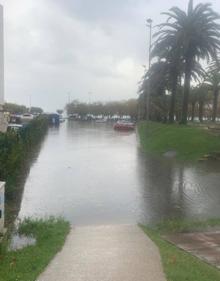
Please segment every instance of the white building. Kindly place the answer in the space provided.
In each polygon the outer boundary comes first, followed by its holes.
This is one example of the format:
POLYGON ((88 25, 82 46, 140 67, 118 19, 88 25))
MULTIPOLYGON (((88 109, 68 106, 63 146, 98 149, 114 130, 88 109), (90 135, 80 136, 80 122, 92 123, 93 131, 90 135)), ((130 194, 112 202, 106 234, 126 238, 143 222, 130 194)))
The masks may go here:
POLYGON ((4 182, 0 182, 0 234, 4 233, 4 220, 5 216, 4 212, 5 212, 4 208, 5 202, 4 196, 5 190, 5 184, 4 182))
POLYGON ((7 123, 3 113, 4 97, 4 28, 3 11, 3 7, 4 6, 0 5, 0 130, 1 132, 5 132, 7 128, 7 123))

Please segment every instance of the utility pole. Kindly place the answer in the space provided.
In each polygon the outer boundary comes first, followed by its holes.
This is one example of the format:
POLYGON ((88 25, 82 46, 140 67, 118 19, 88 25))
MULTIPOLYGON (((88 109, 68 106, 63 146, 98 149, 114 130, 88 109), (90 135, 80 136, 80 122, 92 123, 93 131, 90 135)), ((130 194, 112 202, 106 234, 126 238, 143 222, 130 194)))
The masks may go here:
POLYGON ((68 92, 68 104, 70 104, 71 100, 71 94, 72 93, 68 92))
POLYGON ((91 104, 92 100, 92 95, 94 94, 90 91, 89 93, 88 91, 89 100, 89 104, 91 104))
POLYGON ((7 130, 7 121, 4 115, 4 111, 3 107, 4 103, 4 20, 3 11, 3 7, 4 6, 0 5, 0 132, 6 132, 7 130))
POLYGON ((31 113, 32 102, 31 97, 31 93, 29 96, 29 112, 31 113))
POLYGON ((92 98, 92 94, 94 94, 90 91, 88 92, 89 104, 89 114, 91 114, 91 108, 92 98))
MULTIPOLYGON (((151 64, 151 55, 152 39, 152 26, 153 20, 149 18, 148 20, 147 18, 147 23, 146 25, 149 29, 149 52, 148 55, 149 53, 148 61, 149 59, 148 71, 150 70, 151 64)), ((146 100, 146 120, 149 121, 150 117, 150 98, 151 92, 150 77, 148 77, 148 88, 146 100)))

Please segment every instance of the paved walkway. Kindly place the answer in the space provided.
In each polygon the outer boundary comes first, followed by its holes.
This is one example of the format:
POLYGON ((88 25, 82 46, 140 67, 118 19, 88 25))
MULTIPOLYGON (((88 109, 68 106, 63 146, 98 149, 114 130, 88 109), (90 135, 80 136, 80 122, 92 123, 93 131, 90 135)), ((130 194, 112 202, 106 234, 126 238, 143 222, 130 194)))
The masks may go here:
POLYGON ((165 239, 174 244, 178 247, 207 262, 214 266, 218 267, 220 270, 220 231, 211 231, 207 232, 186 233, 174 234, 165 236, 165 239))
POLYGON ((120 225, 116 226, 103 226, 81 227, 77 227, 71 230, 63 249, 54 259, 43 274, 39 277, 38 281, 165 281, 159 254, 157 247, 152 242, 142 231, 138 226, 120 225))

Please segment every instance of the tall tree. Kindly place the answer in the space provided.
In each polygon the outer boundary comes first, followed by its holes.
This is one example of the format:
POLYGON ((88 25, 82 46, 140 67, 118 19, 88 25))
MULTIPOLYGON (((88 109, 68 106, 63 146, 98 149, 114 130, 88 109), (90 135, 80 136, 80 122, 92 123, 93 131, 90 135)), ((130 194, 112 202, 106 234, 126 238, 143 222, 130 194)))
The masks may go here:
POLYGON ((154 34, 154 37, 157 38, 154 44, 152 52, 152 57, 157 57, 161 60, 166 62, 167 67, 166 68, 166 72, 167 78, 169 82, 169 89, 171 93, 169 113, 169 122, 172 123, 174 122, 174 117, 176 98, 177 93, 178 79, 180 75, 181 71, 181 46, 179 41, 176 37, 174 32, 166 32, 163 28, 163 24, 158 26, 160 30, 154 34))
POLYGON ((218 100, 220 88, 220 73, 216 71, 209 72, 207 78, 206 82, 210 87, 211 90, 213 94, 213 106, 212 117, 212 121, 215 122, 216 120, 217 114, 217 110, 218 100))
POLYGON ((196 90, 197 92, 197 96, 199 107, 199 121, 202 122, 203 122, 204 116, 204 109, 206 104, 210 101, 209 88, 206 83, 201 83, 201 84, 197 86, 196 90))
POLYGON ((191 110, 191 121, 193 122, 195 117, 195 113, 196 105, 198 101, 198 87, 196 87, 192 89, 190 94, 191 110))
POLYGON ((217 56, 209 66, 207 72, 206 80, 206 84, 208 84, 213 95, 213 99, 212 114, 212 121, 214 122, 216 121, 217 113, 218 100, 220 88, 220 64, 219 59, 217 56))
POLYGON ((22 114, 28 112, 28 108, 26 106, 22 105, 20 105, 12 103, 5 103, 4 106, 4 111, 8 112, 12 114, 22 114))
POLYGON ((162 24, 161 26, 164 36, 172 34, 180 44, 181 51, 181 55, 185 64, 184 69, 184 89, 181 124, 186 124, 188 115, 188 106, 191 80, 193 69, 195 65, 195 62, 201 59, 208 59, 216 57, 216 51, 220 49, 220 32, 219 30, 220 26, 217 22, 220 18, 219 14, 213 11, 210 4, 205 4, 201 3, 193 7, 193 0, 189 0, 187 13, 177 7, 173 7, 166 15, 168 15, 168 21, 162 24))
POLYGON ((151 108, 150 115, 152 118, 152 111, 155 111, 155 108, 159 109, 159 102, 161 105, 161 98, 156 98, 159 97, 164 96, 166 91, 168 87, 168 65, 166 61, 158 61, 153 64, 152 64, 150 68, 145 74, 142 78, 142 81, 140 82, 139 93, 141 97, 142 98, 138 101, 143 101, 143 97, 147 98, 145 97, 148 95, 149 87, 149 80, 150 78, 150 83, 151 103, 151 108), (158 105, 155 106, 155 102, 156 104, 158 101, 158 105))

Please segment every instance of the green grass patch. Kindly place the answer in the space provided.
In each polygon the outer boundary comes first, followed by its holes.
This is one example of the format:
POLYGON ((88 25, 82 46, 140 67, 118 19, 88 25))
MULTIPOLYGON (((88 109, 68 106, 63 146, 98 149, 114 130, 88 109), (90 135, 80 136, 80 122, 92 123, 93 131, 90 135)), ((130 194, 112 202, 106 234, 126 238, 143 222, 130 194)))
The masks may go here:
POLYGON ((70 224, 62 219, 57 219, 51 218, 47 220, 32 220, 28 219, 23 222, 19 228, 19 233, 22 234, 35 237, 37 241, 35 245, 27 247, 17 251, 8 252, 6 249, 7 247, 7 243, 4 243, 4 247, 2 247, 0 257, 0 281, 34 281, 38 276, 45 268, 57 252, 60 251, 65 241, 65 239, 70 229, 70 224))
POLYGON ((220 137, 212 135, 203 129, 195 127, 187 126, 182 126, 175 124, 165 124, 153 122, 143 122, 138 123, 138 128, 139 132, 141 145, 145 152, 150 152, 155 153, 161 155, 166 152, 173 150, 177 152, 177 158, 183 160, 189 160, 193 161, 197 160, 207 154, 214 152, 220 152, 220 137))
POLYGON ((218 218, 210 218, 212 219, 202 220, 184 220, 180 219, 166 220, 162 221, 152 228, 161 234, 168 233, 179 233, 184 232, 203 231, 208 230, 216 227, 220 227, 220 219, 218 218))
POLYGON ((178 248, 162 239, 158 231, 152 229, 148 227, 142 226, 142 228, 145 232, 159 248, 165 273, 168 281, 220 281, 220 271, 217 269, 209 265, 195 257, 179 249, 178 248))

